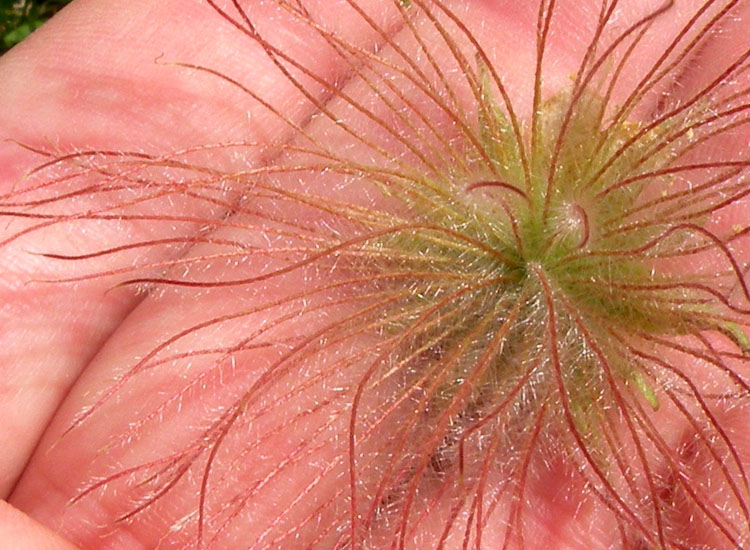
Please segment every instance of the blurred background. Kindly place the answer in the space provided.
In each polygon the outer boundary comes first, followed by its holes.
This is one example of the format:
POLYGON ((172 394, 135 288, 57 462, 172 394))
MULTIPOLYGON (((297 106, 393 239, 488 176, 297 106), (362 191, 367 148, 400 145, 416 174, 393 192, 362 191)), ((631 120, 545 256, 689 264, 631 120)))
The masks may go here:
POLYGON ((47 19, 73 0, 0 0, 0 55, 25 38, 44 23, 47 19))

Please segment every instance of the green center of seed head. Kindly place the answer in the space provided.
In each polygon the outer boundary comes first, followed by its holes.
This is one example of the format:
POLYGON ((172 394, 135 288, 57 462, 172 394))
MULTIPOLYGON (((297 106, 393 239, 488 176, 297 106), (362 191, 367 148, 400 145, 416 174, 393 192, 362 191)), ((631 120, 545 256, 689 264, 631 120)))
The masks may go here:
MULTIPOLYGON (((571 94, 563 91, 545 103, 538 114, 537 135, 528 137, 529 174, 525 174, 518 145, 507 118, 493 100, 490 92, 485 90, 486 105, 479 111, 479 127, 482 141, 499 180, 519 191, 524 196, 502 196, 516 222, 512 222, 507 212, 493 224, 497 233, 494 245, 505 260, 498 263, 498 269, 523 286, 536 277, 534 270, 541 270, 553 286, 570 303, 580 307, 581 315, 649 332, 671 332, 675 326, 676 308, 647 298, 647 294, 626 290, 655 282, 652 253, 664 246, 679 247, 680 237, 665 240, 663 245, 642 250, 665 229, 657 224, 645 224, 639 229, 640 216, 627 214, 636 211, 646 186, 669 186, 668 182, 648 179, 618 188, 616 184, 628 178, 669 164, 672 151, 669 147, 654 153, 654 145, 663 129, 657 129, 622 151, 622 146, 641 129, 641 125, 625 121, 617 122, 604 131, 602 99, 592 93, 584 93, 570 110, 571 94), (566 116, 565 129, 558 144, 558 139, 566 116), (635 224, 635 228, 623 228, 627 224, 635 224)), ((479 226, 487 223, 487 217, 499 215, 483 212, 481 205, 475 212, 479 226)), ((498 185, 496 199, 504 191, 498 185)))
MULTIPOLYGON (((681 246, 685 237, 673 237, 652 248, 647 247, 665 229, 657 223, 647 223, 638 229, 639 215, 630 215, 643 200, 645 186, 668 186, 670 182, 651 179, 617 188, 619 181, 669 165, 673 149, 654 146, 669 128, 657 128, 626 149, 621 149, 643 126, 623 120, 603 129, 603 101, 591 92, 580 96, 569 113, 571 94, 564 91, 545 103, 538 114, 536 135, 524 136, 530 156, 525 172, 516 135, 501 108, 495 102, 485 75, 484 104, 479 107, 478 126, 482 146, 493 165, 494 180, 468 186, 465 196, 470 205, 466 217, 452 216, 450 226, 498 253, 486 263, 468 260, 468 266, 502 282, 485 291, 491 298, 477 301, 479 310, 459 322, 469 327, 476 326, 497 303, 508 303, 498 317, 500 323, 515 315, 515 322, 489 376, 501 387, 506 374, 551 345, 544 329, 550 318, 547 304, 548 290, 552 290, 559 341, 554 343, 563 363, 571 408, 584 433, 596 422, 589 407, 607 391, 599 358, 592 352, 590 338, 595 338, 600 349, 608 355, 616 374, 654 409, 660 405, 656 393, 644 373, 618 349, 608 329, 633 334, 684 334, 697 328, 714 328, 717 322, 702 308, 679 304, 685 293, 684 288, 661 292, 656 296, 636 289, 669 279, 656 274, 652 253, 659 248, 681 246), (514 301, 523 296, 526 303, 513 314, 514 301), (556 143, 566 117, 564 136, 556 143), (544 277, 550 289, 544 289, 539 278, 544 277), (503 210, 497 207, 500 200, 506 205, 503 210), (622 226, 635 223, 633 229, 622 226)), ((450 336, 448 346, 472 337, 468 328, 459 328, 450 336)), ((488 336, 498 324, 487 324, 488 336)))
MULTIPOLYGON (((507 276, 508 288, 530 289, 535 307, 545 302, 538 279, 541 273, 554 293, 559 333, 571 336, 560 347, 571 356, 569 386, 573 408, 595 399, 602 389, 586 390, 591 380, 599 377, 602 363, 591 355, 591 337, 627 384, 655 409, 659 403, 656 391, 628 352, 623 353, 608 331, 635 337, 681 335, 708 330, 722 333, 746 354, 750 349, 750 340, 735 322, 725 320, 723 304, 699 289, 700 275, 689 270, 670 274, 659 268, 658 259, 701 244, 701 235, 688 230, 687 225, 702 228, 711 214, 692 215, 689 199, 684 207, 677 198, 663 211, 653 197, 680 197, 670 176, 655 176, 660 170, 672 168, 693 137, 688 129, 703 113, 688 113, 644 131, 645 124, 623 120, 605 121, 603 100, 594 93, 584 92, 571 107, 571 92, 561 92, 542 106, 537 119, 537 133, 525 139, 530 153, 529 174, 524 173, 519 148, 507 118, 493 100, 485 76, 484 105, 478 112, 481 139, 499 178, 525 196, 502 196, 511 206, 495 224, 497 249, 503 259, 496 263, 497 271, 507 276), (688 224, 677 224, 669 219, 687 220, 688 224)), ((546 322, 530 310, 524 323, 546 322)), ((477 224, 486 225, 488 215, 477 208, 477 224)), ((504 189, 497 185, 496 200, 504 189)))
POLYGON ((544 354, 549 372, 553 350, 559 361, 570 406, 582 432, 595 437, 597 417, 595 406, 611 389, 612 374, 655 409, 659 406, 655 381, 629 349, 627 342, 690 334, 706 330, 722 332, 743 351, 748 351, 748 339, 740 328, 729 321, 722 303, 699 289, 700 274, 666 272, 657 265, 660 257, 680 256, 685 249, 700 243, 694 232, 669 229, 688 212, 689 223, 702 228, 708 216, 692 215, 682 203, 670 177, 656 174, 674 166, 691 137, 685 130, 705 113, 693 112, 646 129, 646 123, 606 119, 602 97, 587 90, 574 100, 568 89, 540 105, 534 131, 524 128, 520 137, 497 102, 490 80, 480 64, 479 76, 483 86, 476 122, 478 144, 467 148, 467 162, 456 162, 456 168, 443 183, 416 178, 400 197, 426 228, 390 235, 382 244, 390 265, 414 272, 414 292, 403 315, 386 326, 410 334, 404 352, 408 358, 422 357, 427 348, 450 373, 438 393, 447 404, 478 368, 487 372, 478 385, 487 384, 496 397, 511 389, 524 369, 544 354), (524 142, 525 163, 518 141, 524 142), (554 343, 549 328, 556 324, 554 343))

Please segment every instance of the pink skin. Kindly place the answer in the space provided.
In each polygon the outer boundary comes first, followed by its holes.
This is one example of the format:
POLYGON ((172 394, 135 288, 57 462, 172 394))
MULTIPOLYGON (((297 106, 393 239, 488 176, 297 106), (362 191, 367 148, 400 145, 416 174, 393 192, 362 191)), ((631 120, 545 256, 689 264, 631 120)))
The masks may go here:
MULTIPOLYGON (((166 371, 136 379, 103 411, 61 439, 77 413, 166 337, 223 311, 223 303, 236 297, 231 290, 212 291, 187 301, 178 290, 144 298, 129 289, 111 290, 113 278, 86 279, 74 286, 34 282, 109 269, 112 258, 105 256, 87 264, 56 262, 30 252, 69 250, 71 245, 93 250, 116 246, 123 231, 143 239, 189 235, 195 228, 186 224, 166 228, 145 222, 100 227, 93 223, 84 235, 55 225, 0 248, 0 419, 0 490, 9 503, 0 507, 0 547, 59 549, 74 548, 51 531, 83 549, 138 549, 155 547, 172 522, 194 508, 200 488, 195 479, 131 522, 111 524, 125 508, 122 494, 111 490, 66 507, 90 476, 93 463, 99 476, 158 457, 169 442, 183 442, 200 427, 201 412, 237 394, 237 374, 206 381, 208 389, 186 395, 178 421, 167 414, 158 432, 144 430, 132 444, 101 453, 102 447, 163 392, 178 391, 181 385, 166 371)), ((0 111, 0 137, 50 148, 164 151, 235 139, 286 142, 291 130, 250 99, 209 77, 155 61, 187 61, 221 70, 270 98, 294 121, 305 125, 312 113, 301 107, 290 84, 275 72, 259 47, 222 22, 210 8, 198 0, 133 1, 79 0, 0 61, 0 105, 14 107, 0 111)), ((553 459, 531 464, 526 485, 526 548, 606 549, 619 540, 613 518, 594 497, 580 498, 581 481, 566 463, 553 459)), ((531 97, 526 86, 533 74, 533 49, 517 53, 517 44, 533 42, 536 6, 521 9, 522 2, 474 1, 466 19, 499 66, 519 68, 506 76, 512 97, 531 97)), ((346 449, 347 418, 324 418, 314 413, 295 426, 294 438, 273 430, 286 420, 282 411, 278 417, 260 419, 253 433, 263 441, 250 457, 257 469, 269 472, 295 451, 295 441, 321 428, 325 440, 308 460, 326 462, 346 449)), ((230 548, 233 541, 263 539, 263 526, 281 515, 311 479, 301 459, 269 493, 248 503, 252 513, 226 532, 218 547, 230 548)), ((565 84, 587 43, 575 28, 595 19, 597 2, 590 0, 563 11, 568 31, 551 37, 544 82, 551 88, 565 84)), ((251 2, 254 21, 273 21, 276 38, 291 56, 301 56, 322 75, 344 75, 345 68, 311 52, 309 32, 272 13, 269 3, 251 2)), ((423 493, 415 508, 431 506, 431 515, 412 543, 415 548, 432 548, 458 494, 442 494, 435 504, 423 493)), ((0 187, 8 191, 22 174, 40 162, 38 157, 7 141, 0 143, 0 187)), ((174 352, 235 342, 240 334, 262 324, 262 314, 213 332, 192 334, 174 352)), ((727 25, 720 46, 708 42, 700 64, 708 66, 726 52, 748 47, 741 20, 727 25)), ((365 48, 377 40, 356 18, 339 17, 337 31, 365 48)), ((239 354, 243 376, 251 379, 275 358, 272 351, 260 349, 239 354)), ((346 464, 333 464, 330 477, 316 488, 315 498, 336 498, 345 478, 346 464)), ((317 386, 295 395, 288 408, 301 410, 335 395, 317 386)), ((700 2, 693 0, 655 24, 656 29, 679 28, 700 2)), ((217 249, 205 243, 170 254, 158 248, 145 252, 151 261, 174 259, 175 254, 208 255, 217 249)), ((267 286, 264 301, 306 285, 299 273, 267 286)), ((711 76, 687 70, 675 92, 687 97, 711 76)), ((639 17, 653 1, 623 2, 622 28, 639 17)), ((663 46, 657 33, 638 52, 644 67, 663 46)), ((489 523, 483 539, 490 549, 502 540, 504 525, 489 523)), ((207 268, 216 277, 238 278, 237 267, 216 263, 207 268)), ((14 235, 29 222, 18 220, 0 225, 0 240, 14 235)), ((735 409, 722 420, 734 432, 749 419, 735 409)), ((744 214, 741 204, 714 223, 731 225, 744 214)), ((677 416, 661 420, 673 424, 673 441, 678 441, 686 422, 677 416)), ((737 449, 750 467, 750 439, 737 438, 737 449)), ((329 13, 332 1, 306 2, 314 13, 329 13)), ((237 167, 237 160, 227 154, 216 161, 228 170, 237 167)), ((310 132, 325 137, 325 124, 314 122, 310 132)), ((448 547, 460 547, 460 529, 448 539, 448 547)), ((314 541, 315 530, 301 530, 303 541, 314 541)), ((252 261, 242 266, 243 275, 260 268, 252 261)), ((218 233, 223 238, 236 238, 238 233, 226 228, 218 233)), ((267 398, 279 397, 285 386, 278 384, 267 398)), ((517 103, 522 115, 531 109, 530 101, 517 103)), ((214 497, 220 500, 222 487, 213 487, 214 497)), ((501 478, 502 472, 489 471, 489 478, 501 478)), ((260 164, 267 158, 242 159, 260 164)), ((747 133, 733 143, 747 143, 747 133)), ((207 210, 193 215, 220 215, 207 210)), ((352 94, 363 92, 352 82, 352 94)), ((359 377, 367 366, 356 365, 359 377)), ((310 186, 324 185, 310 177, 310 186)), ((750 18, 747 1, 741 7, 750 18)))

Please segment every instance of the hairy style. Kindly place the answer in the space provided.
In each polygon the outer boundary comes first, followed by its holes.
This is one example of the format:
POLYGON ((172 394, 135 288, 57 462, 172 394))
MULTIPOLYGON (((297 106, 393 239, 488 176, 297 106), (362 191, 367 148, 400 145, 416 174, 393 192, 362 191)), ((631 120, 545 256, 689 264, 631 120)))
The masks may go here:
POLYGON ((65 448, 123 399, 138 403, 128 424, 116 426, 74 502, 117 500, 119 520, 137 525, 157 516, 164 525, 163 548, 484 549, 548 549, 551 540, 577 541, 565 525, 576 522, 591 529, 587 547, 678 550, 750 548, 750 446, 746 434, 750 380, 747 195, 750 158, 741 137, 750 121, 750 49, 728 51, 719 67, 702 59, 747 6, 742 0, 639 2, 600 0, 572 33, 576 2, 545 0, 525 3, 433 0, 338 1, 328 15, 313 14, 304 0, 271 0, 274 16, 291 21, 310 42, 311 58, 292 56, 278 45, 273 18, 259 19, 247 2, 205 0, 217 14, 211 25, 229 25, 263 52, 289 84, 295 101, 283 105, 228 73, 182 60, 158 59, 157 64, 238 90, 288 129, 286 140, 217 143, 182 151, 34 150, 43 157, 35 170, 0 199, 3 218, 33 220, 10 241, 50 227, 88 228, 140 221, 150 230, 103 249, 74 242, 70 249, 37 250, 51 262, 91 265, 87 274, 37 284, 71 285, 93 277, 110 281, 112 294, 131 287, 167 304, 196 302, 185 328, 164 331, 157 346, 134 354, 129 366, 76 417, 56 447, 65 448), (507 30, 477 23, 488 9, 513 10, 535 22, 518 54, 494 50, 491 35, 507 30), (334 58, 344 70, 326 73, 313 59, 334 58), (161 442, 134 460, 129 452, 143 440, 161 442), (144 377, 155 388, 149 395, 131 389, 144 377), (575 40, 565 56, 555 54, 567 40, 575 40))

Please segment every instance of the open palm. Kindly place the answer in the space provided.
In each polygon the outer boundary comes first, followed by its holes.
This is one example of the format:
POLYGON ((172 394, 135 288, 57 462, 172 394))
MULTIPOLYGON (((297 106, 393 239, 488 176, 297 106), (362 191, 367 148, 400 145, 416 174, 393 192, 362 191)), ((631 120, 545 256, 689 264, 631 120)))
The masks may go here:
MULTIPOLYGON (((480 332, 486 317, 470 317, 471 304, 440 311, 431 325, 422 299, 439 304, 451 287, 437 281, 466 274, 437 265, 459 246, 403 207, 416 205, 381 183, 391 177, 452 165, 475 176, 459 183, 471 203, 515 193, 508 182, 475 168, 482 154, 459 156, 466 127, 482 121, 483 72, 496 67, 522 127, 532 126, 539 4, 499 0, 354 3, 349 0, 240 2, 247 11, 234 10, 233 2, 78 0, 0 62, 1 143, 0 382, 0 487, 11 506, 0 514, 0 542, 20 548, 68 548, 52 531, 79 548, 376 548, 500 547, 599 549, 666 543, 671 548, 746 548, 750 497, 743 469, 750 463, 744 333, 740 322, 704 326, 703 354, 714 351, 736 385, 711 375, 680 330, 662 337, 675 345, 660 360, 679 367, 684 386, 629 377, 638 426, 628 426, 628 416, 604 420, 614 475, 599 472, 594 441, 557 436, 568 425, 549 411, 572 412, 581 396, 547 401, 538 385, 511 414, 528 414, 528 422, 506 423, 509 441, 491 435, 490 381, 469 398, 460 389, 485 363, 471 347, 515 349, 480 332), (429 375, 431 365, 452 365, 452 354, 473 366, 453 379, 429 375), (416 77, 448 83, 439 93, 415 84, 416 77), (453 318, 477 325, 446 338, 453 318), (460 78, 469 66, 476 79, 468 85, 460 78), (398 238, 427 243, 420 252, 398 238), (684 401, 696 407, 680 414, 684 401)), ((690 0, 660 7, 647 0, 622 0, 603 30, 598 55, 621 36, 642 37, 627 55, 628 41, 601 70, 615 72, 626 55, 611 104, 621 104, 681 31, 697 45, 636 103, 631 118, 651 121, 718 80, 732 118, 695 147, 689 162, 721 163, 721 176, 707 219, 691 236, 700 248, 689 260, 692 272, 735 280, 749 258, 750 246, 740 236, 718 245, 707 235, 746 233, 747 116, 742 106, 749 73, 743 67, 721 76, 750 47, 741 17, 750 18, 750 3, 690 0), (701 24, 719 21, 703 34, 689 22, 705 8, 701 24)), ((572 85, 602 14, 601 1, 562 2, 551 20, 542 67, 545 100, 572 85)), ((578 218, 574 206, 571 238, 584 245, 595 236, 585 212, 578 218)), ((688 184, 719 181, 711 164, 688 184)), ((539 341, 548 342, 552 320, 539 316, 539 341)), ((742 284, 727 292, 733 306, 742 300, 742 284)), ((510 306, 502 313, 510 320, 526 313, 510 306)), ((569 422, 585 434, 583 415, 569 422)), ((664 270, 685 269, 680 257, 664 270)), ((494 105, 505 105, 493 84, 494 105)), ((635 314, 622 323, 647 323, 635 314)))

